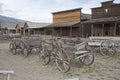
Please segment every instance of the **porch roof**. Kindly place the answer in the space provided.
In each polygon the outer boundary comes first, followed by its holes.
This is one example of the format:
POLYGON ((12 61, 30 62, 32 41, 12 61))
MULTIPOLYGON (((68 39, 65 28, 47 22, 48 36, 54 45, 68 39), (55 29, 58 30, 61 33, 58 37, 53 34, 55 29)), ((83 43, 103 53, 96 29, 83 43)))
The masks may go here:
POLYGON ((47 28, 51 28, 58 27, 70 27, 79 23, 80 22, 70 22, 68 23, 55 23, 47 26, 47 28))
POLYGON ((118 17, 113 17, 103 18, 93 19, 86 21, 82 22, 83 24, 86 23, 96 23, 109 22, 120 22, 120 16, 116 16, 118 17))
POLYGON ((27 28, 35 29, 36 28, 43 28, 51 24, 49 23, 42 23, 30 22, 26 22, 24 26, 24 28, 27 23, 28 27, 27 28))

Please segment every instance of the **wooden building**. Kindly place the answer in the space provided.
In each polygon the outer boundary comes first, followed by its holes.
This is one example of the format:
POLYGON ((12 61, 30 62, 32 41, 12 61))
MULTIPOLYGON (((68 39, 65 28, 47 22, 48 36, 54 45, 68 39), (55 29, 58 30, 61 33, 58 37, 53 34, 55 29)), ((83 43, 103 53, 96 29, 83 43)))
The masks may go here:
POLYGON ((90 26, 91 28, 91 36, 120 36, 120 4, 114 3, 113 4, 113 0, 112 1, 102 2, 101 5, 103 6, 99 7, 90 9, 92 10, 92 19, 87 21, 83 22, 83 25, 87 24, 92 26, 90 26))
POLYGON ((20 23, 15 26, 16 33, 21 33, 19 34, 23 35, 23 28, 25 23, 20 23))
POLYGON ((70 37, 82 36, 82 30, 83 30, 81 26, 80 22, 88 20, 92 17, 91 16, 90 14, 83 14, 81 10, 83 8, 76 8, 78 9, 74 9, 62 11, 52 13, 53 17, 53 24, 52 24, 47 27, 52 28, 53 28, 54 33, 58 36, 72 36, 70 37))
POLYGON ((38 35, 46 33, 45 32, 45 27, 51 24, 49 23, 41 23, 29 22, 25 22, 24 26, 23 27, 23 35, 38 35))
POLYGON ((15 25, 17 24, 13 23, 0 23, 0 34, 5 34, 16 33, 15 30, 15 25))

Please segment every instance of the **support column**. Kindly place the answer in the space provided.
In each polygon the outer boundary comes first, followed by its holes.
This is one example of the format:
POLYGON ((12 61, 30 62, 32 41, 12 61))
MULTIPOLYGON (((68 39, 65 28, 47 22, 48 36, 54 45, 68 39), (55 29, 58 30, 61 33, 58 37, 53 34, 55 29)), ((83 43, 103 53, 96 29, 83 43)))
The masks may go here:
POLYGON ((102 36, 104 36, 104 24, 102 24, 102 36))
POLYGON ((28 29, 28 35, 30 35, 30 29, 28 29))
POLYGON ((82 32, 82 37, 84 37, 83 26, 83 24, 81 24, 82 28, 81 26, 82 32))
POLYGON ((62 33, 62 26, 60 29, 60 36, 62 37, 63 36, 62 33))
POLYGON ((115 23, 114 30, 114 36, 116 36, 116 31, 117 23, 115 23))
POLYGON ((25 35, 26 29, 24 27, 23 32, 24 37, 25 35))
POLYGON ((20 35, 22 35, 22 28, 20 26, 20 35))
POLYGON ((72 25, 70 28, 70 37, 72 37, 72 25))
POLYGON ((93 24, 91 24, 91 36, 93 36, 93 24))

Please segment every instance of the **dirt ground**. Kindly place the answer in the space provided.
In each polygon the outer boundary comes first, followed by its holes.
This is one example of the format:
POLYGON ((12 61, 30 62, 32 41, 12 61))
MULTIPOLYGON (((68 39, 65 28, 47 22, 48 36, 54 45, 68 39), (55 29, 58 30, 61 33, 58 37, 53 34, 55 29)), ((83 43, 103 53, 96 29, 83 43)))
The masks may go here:
MULTIPOLYGON (((79 78, 81 80, 120 80, 120 56, 111 57, 103 56, 102 56, 97 53, 95 53, 95 63, 90 66, 84 66, 80 63, 77 61, 73 61, 71 69, 69 72, 65 73, 60 72, 57 68, 53 60, 49 65, 43 66, 40 62, 37 54, 34 50, 33 53, 31 55, 26 58, 19 54, 15 55, 11 54, 8 47, 9 46, 9 42, 2 42, 4 43, 0 43, 0 70, 14 70, 15 73, 12 75, 10 80, 63 80, 73 78, 79 78)), ((6 76, 1 74, 0 75, 0 80, 5 80, 6 76)))

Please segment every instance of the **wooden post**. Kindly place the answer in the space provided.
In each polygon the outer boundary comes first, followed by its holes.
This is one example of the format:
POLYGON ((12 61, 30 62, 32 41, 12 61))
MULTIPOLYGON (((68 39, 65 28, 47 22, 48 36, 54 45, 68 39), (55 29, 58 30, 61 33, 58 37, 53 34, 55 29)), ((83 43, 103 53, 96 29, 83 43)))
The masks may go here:
POLYGON ((72 37, 72 25, 70 28, 70 37, 72 37))
POLYGON ((102 24, 102 36, 104 36, 104 24, 102 24))
POLYGON ((10 74, 8 74, 7 80, 10 80, 10 74))
POLYGON ((22 35, 22 28, 20 26, 20 35, 22 35))
POLYGON ((62 36, 62 26, 60 29, 60 36, 62 36))
POLYGON ((28 35, 30 35, 30 27, 28 30, 28 35))
POLYGON ((84 37, 83 28, 83 24, 81 24, 82 33, 82 37, 84 37))
POLYGON ((25 35, 26 29, 24 27, 23 31, 24 37, 25 35))
POLYGON ((114 32, 114 36, 116 36, 116 31, 117 23, 115 23, 114 32))
POLYGON ((91 36, 93 36, 93 24, 91 24, 91 36))

